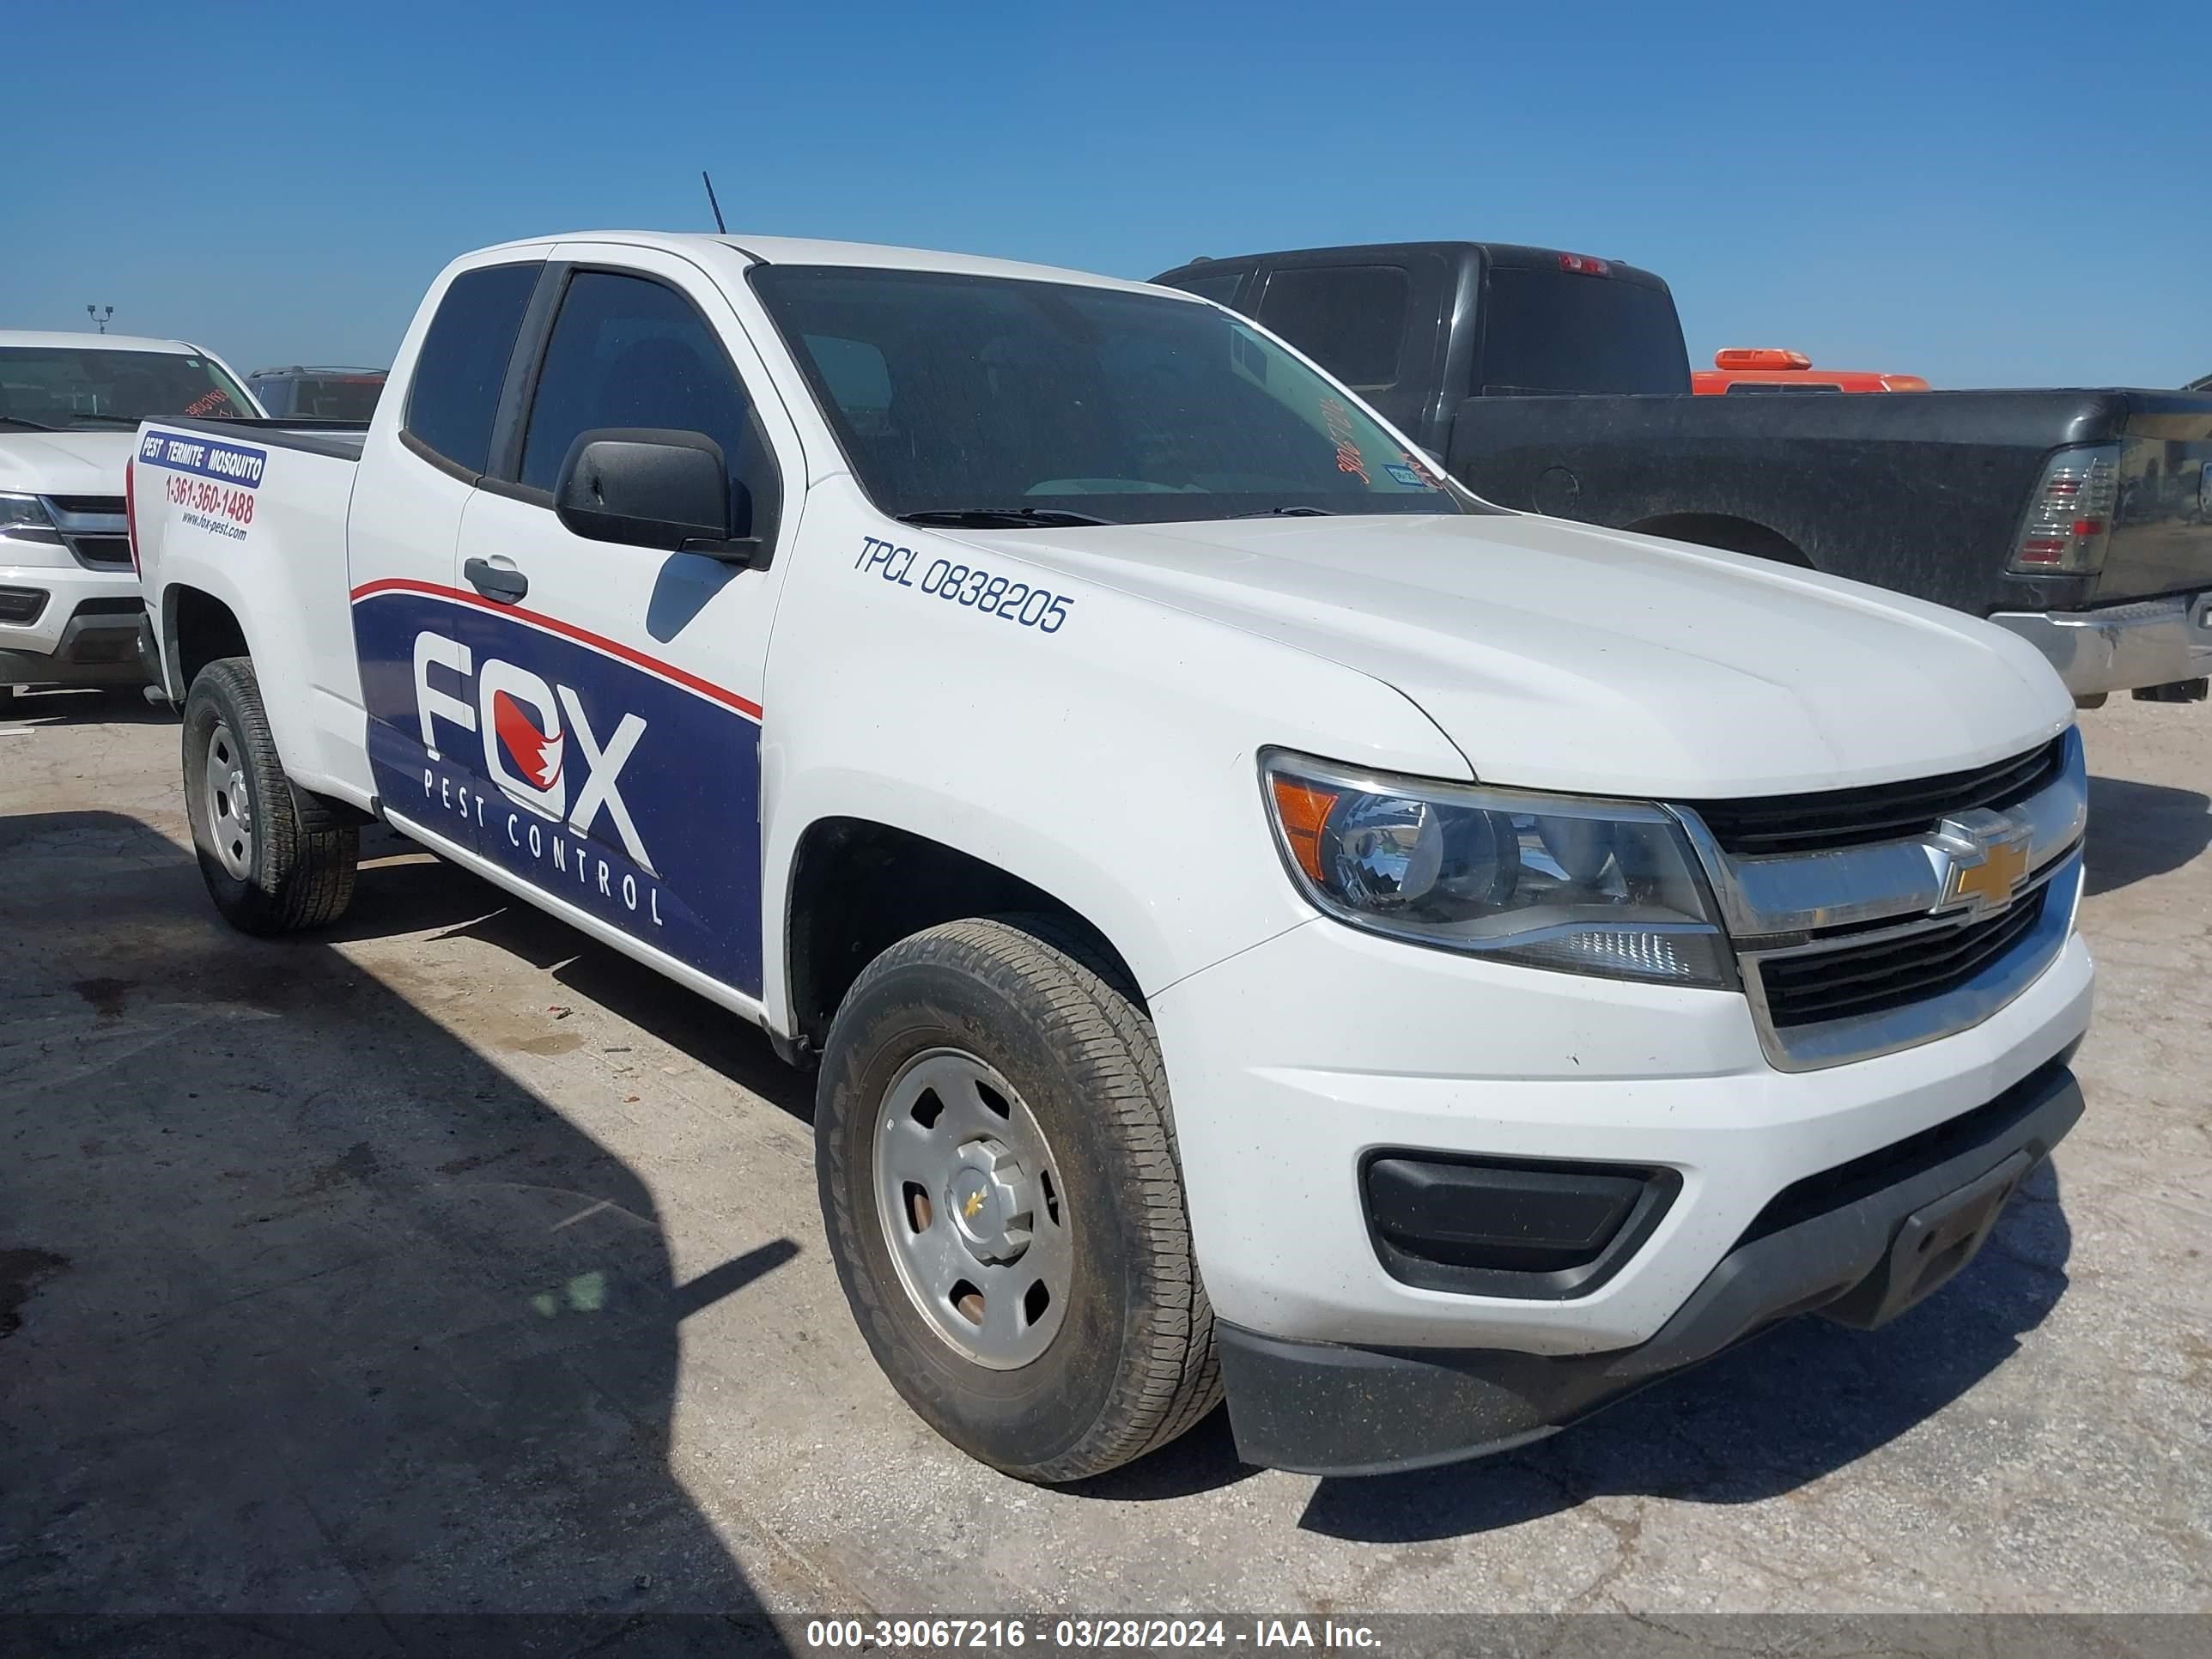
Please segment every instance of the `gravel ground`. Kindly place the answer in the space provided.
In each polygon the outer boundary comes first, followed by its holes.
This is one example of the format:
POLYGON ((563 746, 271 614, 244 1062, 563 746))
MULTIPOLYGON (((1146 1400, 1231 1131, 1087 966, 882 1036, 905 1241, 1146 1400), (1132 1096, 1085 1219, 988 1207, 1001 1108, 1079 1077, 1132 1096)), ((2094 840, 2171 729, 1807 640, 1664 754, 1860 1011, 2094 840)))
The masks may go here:
POLYGON ((754 1033, 683 991, 380 831, 349 919, 313 941, 252 942, 218 926, 185 848, 173 724, 124 697, 47 694, 0 728, 0 1608, 70 1613, 704 1610, 770 1644, 809 1614, 1035 1610, 1534 1613, 2212 1611, 2212 1301, 2203 1258, 2211 1213, 2212 708, 2118 704, 2083 716, 2094 781, 2087 930, 2102 969, 2098 1021, 2078 1060, 2090 1113, 1966 1275, 1894 1326, 1871 1334, 1802 1321, 1520 1455, 1412 1477, 1326 1481, 1240 1467, 1219 1413, 1168 1451, 1079 1492, 1031 1490, 964 1460, 911 1418, 875 1370, 842 1304, 817 1218, 806 1085, 754 1033))

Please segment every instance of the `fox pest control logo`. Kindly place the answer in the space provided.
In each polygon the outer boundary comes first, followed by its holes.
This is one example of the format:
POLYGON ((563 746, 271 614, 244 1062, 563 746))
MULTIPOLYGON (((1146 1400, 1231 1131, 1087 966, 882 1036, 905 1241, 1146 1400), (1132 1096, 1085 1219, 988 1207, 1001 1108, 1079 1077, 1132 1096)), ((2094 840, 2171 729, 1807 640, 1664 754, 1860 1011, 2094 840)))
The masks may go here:
MULTIPOLYGON (((416 635, 413 655, 415 690, 422 743, 431 762, 440 761, 439 720, 477 736, 483 746, 485 776, 515 805, 580 837, 589 836, 603 816, 611 823, 631 860, 649 875, 659 875, 621 792, 620 775, 648 726, 636 713, 625 713, 602 744, 577 691, 502 659, 488 657, 477 665, 468 645, 427 629, 416 635), (473 685, 473 702, 434 683, 432 670, 442 669, 473 685)), ((534 830, 528 839, 534 849, 541 842, 534 830)), ((510 829, 510 837, 520 847, 523 840, 510 829)))
POLYGON ((555 720, 550 732, 541 728, 511 693, 501 690, 492 698, 493 727, 501 752, 520 769, 532 787, 541 792, 550 789, 559 777, 565 741, 555 720))

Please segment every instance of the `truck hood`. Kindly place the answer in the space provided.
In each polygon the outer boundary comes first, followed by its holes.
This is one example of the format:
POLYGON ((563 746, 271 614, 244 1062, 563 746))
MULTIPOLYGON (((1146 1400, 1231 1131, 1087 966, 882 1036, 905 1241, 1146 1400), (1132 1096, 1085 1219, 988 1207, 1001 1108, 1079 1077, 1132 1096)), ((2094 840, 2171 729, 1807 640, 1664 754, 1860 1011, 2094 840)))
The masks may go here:
POLYGON ((130 429, 44 433, 0 428, 0 490, 34 494, 122 496, 125 465, 135 451, 137 433, 130 429))
POLYGON ((1534 515, 1283 519, 975 533, 957 539, 1279 641, 1389 683, 1425 711, 1485 781, 1564 791, 1692 799, 1847 787, 1958 771, 2021 752, 2066 727, 2073 706, 2057 676, 2030 646, 1977 619, 1875 588, 1733 554, 1534 515))

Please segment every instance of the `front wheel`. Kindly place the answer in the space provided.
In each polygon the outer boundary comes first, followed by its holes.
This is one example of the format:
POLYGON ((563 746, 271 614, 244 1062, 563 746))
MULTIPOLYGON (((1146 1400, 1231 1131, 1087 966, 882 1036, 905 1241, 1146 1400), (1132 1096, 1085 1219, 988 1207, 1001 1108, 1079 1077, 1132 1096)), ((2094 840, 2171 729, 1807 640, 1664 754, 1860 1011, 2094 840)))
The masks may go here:
POLYGON ((313 796, 294 788, 282 769, 249 659, 231 657, 208 664, 195 678, 183 711, 183 764, 186 803, 199 868, 217 908, 233 925, 249 933, 271 936, 321 926, 337 919, 350 902, 358 857, 358 830, 313 796))
POLYGON ((838 1012, 825 1048, 817 1109, 817 1169, 831 1250, 855 1318, 883 1370, 915 1412, 954 1444, 1007 1473, 1041 1483, 1074 1480, 1120 1466, 1183 1432, 1220 1398, 1211 1311, 1194 1264, 1161 1058, 1146 1016, 1048 921, 1018 918, 945 923, 894 945, 865 970, 838 1012))

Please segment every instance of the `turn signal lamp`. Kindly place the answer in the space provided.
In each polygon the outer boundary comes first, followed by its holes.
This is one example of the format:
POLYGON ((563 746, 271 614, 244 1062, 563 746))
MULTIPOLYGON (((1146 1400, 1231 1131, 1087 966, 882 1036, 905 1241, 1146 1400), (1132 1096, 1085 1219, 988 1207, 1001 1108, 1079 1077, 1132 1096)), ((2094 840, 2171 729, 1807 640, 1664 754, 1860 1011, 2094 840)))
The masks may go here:
POLYGON ((1268 778, 1284 838, 1293 860, 1308 877, 1317 883, 1324 878, 1321 856, 1321 834, 1331 811, 1340 798, 1340 793, 1279 773, 1270 773, 1268 778))

